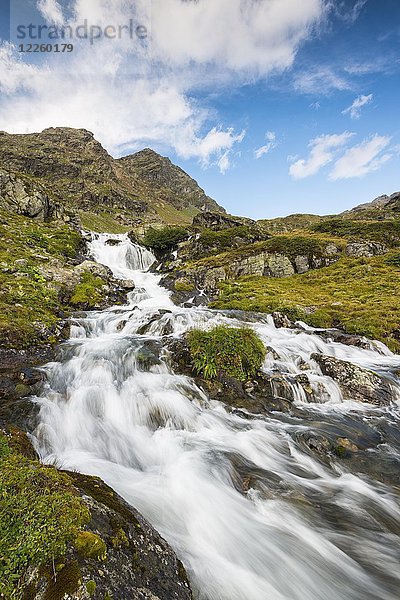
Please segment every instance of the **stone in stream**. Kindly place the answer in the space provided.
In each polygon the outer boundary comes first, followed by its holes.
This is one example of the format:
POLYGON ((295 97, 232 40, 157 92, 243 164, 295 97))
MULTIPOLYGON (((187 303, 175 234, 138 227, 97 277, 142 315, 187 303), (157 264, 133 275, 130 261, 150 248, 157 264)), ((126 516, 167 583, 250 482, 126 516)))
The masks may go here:
POLYGON ((352 363, 317 353, 313 353, 311 357, 319 366, 323 374, 332 378, 339 386, 345 399, 377 405, 386 405, 395 400, 393 393, 389 384, 378 375, 370 370, 360 367, 352 363))

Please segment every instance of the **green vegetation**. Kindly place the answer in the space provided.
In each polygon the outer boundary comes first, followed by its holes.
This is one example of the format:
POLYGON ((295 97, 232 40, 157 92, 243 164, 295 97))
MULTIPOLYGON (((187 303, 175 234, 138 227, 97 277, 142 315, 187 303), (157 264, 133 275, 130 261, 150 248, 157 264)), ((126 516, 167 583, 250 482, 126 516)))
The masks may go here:
POLYGON ((97 587, 95 581, 91 580, 86 583, 86 589, 88 593, 91 597, 95 594, 96 588, 97 587))
POLYGON ((174 287, 177 292, 190 292, 194 290, 195 288, 193 282, 191 282, 187 279, 186 278, 182 278, 174 282, 174 287))
POLYGON ((37 222, 25 217, 16 215, 0 210, 0 342, 4 345, 16 345, 21 348, 47 341, 58 320, 57 314, 60 307, 57 290, 48 279, 46 272, 57 259, 57 268, 61 267, 78 253, 82 240, 80 234, 71 227, 58 222, 48 223, 37 222))
POLYGON ((132 227, 125 226, 115 219, 114 214, 107 212, 101 212, 97 213, 84 211, 78 211, 82 228, 88 231, 93 231, 101 233, 105 232, 114 234, 125 233, 129 231, 132 227))
POLYGON ((98 307, 102 299, 102 289, 105 283, 101 278, 96 276, 88 272, 82 274, 80 283, 78 283, 70 300, 70 303, 74 306, 80 306, 88 310, 98 307))
POLYGON ((242 277, 235 281, 220 282, 221 294, 217 301, 212 304, 213 308, 247 310, 264 312, 281 311, 294 320, 302 320, 314 327, 329 327, 343 325, 349 333, 358 334, 383 341, 394 351, 400 351, 400 342, 398 338, 400 306, 400 282, 398 266, 389 263, 399 257, 397 253, 392 255, 369 258, 353 258, 343 257, 334 265, 302 274, 280 279, 263 277, 242 277))
POLYGON ((68 475, 60 472, 52 467, 41 465, 37 460, 31 459, 19 453, 12 445, 8 436, 0 432, 0 594, 9 600, 22 598, 21 579, 28 567, 44 567, 65 554, 68 545, 79 535, 80 529, 90 518, 89 511, 76 491, 68 475))
POLYGON ((232 248, 235 244, 236 239, 240 239, 240 244, 250 244, 260 239, 260 235, 256 228, 249 226, 243 225, 215 231, 210 229, 203 229, 198 240, 203 249, 203 254, 213 254, 232 248))
POLYGON ((349 239, 355 239, 368 240, 380 242, 390 247, 394 247, 400 244, 400 220, 374 221, 357 221, 335 218, 318 223, 312 227, 313 231, 324 233, 349 239))
POLYGON ((74 543, 75 547, 80 555, 87 558, 91 558, 99 560, 105 560, 106 556, 106 545, 100 536, 91 532, 87 531, 80 531, 77 535, 74 543))
POLYGON ((159 229, 153 228, 149 229, 141 241, 144 246, 160 253, 174 250, 178 245, 182 241, 188 237, 188 233, 186 229, 182 227, 167 226, 159 229))
POLYGON ((204 331, 196 329, 189 332, 188 341, 193 364, 196 371, 206 379, 213 379, 223 375, 236 378, 241 381, 245 381, 254 376, 261 367, 266 353, 265 347, 254 331, 249 328, 232 328, 221 325, 209 331, 204 331))
POLYGON ((186 208, 178 209, 173 206, 173 205, 162 202, 158 202, 160 203, 155 203, 154 207, 157 213, 162 220, 166 223, 171 225, 188 226, 192 224, 193 218, 201 211, 195 207, 190 205, 186 208))

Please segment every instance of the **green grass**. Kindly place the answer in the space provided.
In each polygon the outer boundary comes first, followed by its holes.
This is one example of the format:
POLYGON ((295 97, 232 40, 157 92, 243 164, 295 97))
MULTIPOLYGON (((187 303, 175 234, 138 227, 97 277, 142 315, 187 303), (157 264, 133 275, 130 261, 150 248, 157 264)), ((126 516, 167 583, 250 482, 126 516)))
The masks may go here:
POLYGON ((220 282, 220 297, 211 305, 215 308, 224 309, 235 309, 266 312, 281 311, 293 319, 300 319, 315 327, 329 327, 343 325, 348 332, 362 335, 383 341, 394 351, 400 352, 400 343, 396 338, 396 330, 400 330, 400 272, 398 266, 390 263, 390 259, 399 256, 394 252, 390 255, 359 259, 343 257, 334 265, 302 274, 280 279, 263 277, 242 277, 235 281, 220 282))
POLYGON ((155 209, 160 218, 166 223, 170 225, 176 225, 187 226, 191 225, 194 217, 201 211, 197 208, 193 206, 191 206, 182 209, 178 209, 171 205, 170 204, 158 202, 154 206, 155 209))
POLYGON ((400 220, 374 221, 356 221, 345 219, 334 218, 318 223, 311 228, 315 231, 349 239, 355 239, 368 240, 380 242, 390 247, 394 247, 400 244, 400 220))
POLYGON ((81 224, 83 229, 100 233, 109 233, 116 234, 125 233, 131 230, 132 227, 121 225, 110 213, 104 212, 96 213, 84 211, 78 211, 81 224))
POLYGON ((233 377, 241 381, 246 381, 255 375, 262 365, 266 351, 263 344, 254 331, 249 328, 232 328, 225 326, 218 326, 207 332, 196 329, 189 332, 188 341, 193 364, 196 371, 206 379, 214 379, 222 375, 233 377))
POLYGON ((54 259, 62 266, 78 253, 82 241, 80 234, 71 227, 57 222, 42 223, 0 210, 0 341, 3 345, 21 348, 46 342, 48 333, 57 324, 60 305, 57 289, 43 276, 43 272, 54 259))
POLYGON ((65 554, 68 544, 74 541, 85 523, 89 521, 90 513, 73 486, 69 476, 56 470, 55 468, 42 465, 36 460, 28 458, 12 447, 7 436, 0 432, 0 596, 12 600, 24 597, 20 581, 28 567, 43 567, 65 554))

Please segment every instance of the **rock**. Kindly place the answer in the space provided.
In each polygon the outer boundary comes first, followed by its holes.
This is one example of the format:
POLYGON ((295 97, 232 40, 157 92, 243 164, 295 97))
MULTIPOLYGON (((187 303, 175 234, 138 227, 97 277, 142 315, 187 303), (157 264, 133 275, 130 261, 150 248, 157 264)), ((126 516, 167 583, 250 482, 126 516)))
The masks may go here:
POLYGON ((26 177, 14 174, 0 169, 0 207, 5 209, 37 220, 44 221, 48 220, 52 215, 54 207, 43 187, 39 184, 26 177))
POLYGON ((135 283, 131 280, 118 280, 120 287, 128 291, 135 289, 135 283))
POLYGON ((300 274, 307 272, 310 268, 310 266, 308 256, 297 256, 295 259, 296 272, 300 274))
POLYGON ((382 255, 388 252, 387 247, 383 244, 378 242, 368 241, 362 242, 352 242, 347 245, 345 249, 347 256, 354 257, 372 257, 376 255, 382 255))
POLYGON ((395 400, 393 393, 389 384, 375 373, 346 361, 341 360, 320 354, 316 353, 311 355, 311 359, 317 362, 323 374, 328 376, 338 383, 345 399, 350 400, 384 406, 395 400))
POLYGON ((214 231, 217 231, 234 227, 255 222, 251 220, 242 218, 234 217, 220 213, 212 212, 208 210, 200 213, 193 218, 193 227, 201 229, 210 229, 214 231))
POLYGON ((340 457, 345 457, 351 453, 359 452, 359 448, 347 438, 337 438, 336 443, 336 445, 334 449, 335 453, 340 457))
MULTIPOLYGON (((373 345, 368 339, 364 337, 346 333, 337 329, 330 329, 322 331, 320 329, 317 333, 317 335, 328 341, 332 341, 346 345, 359 347, 365 349, 376 349, 373 345)), ((308 332, 312 335, 314 335, 314 332, 308 332)))
POLYGON ((80 276, 84 273, 89 273, 95 276, 106 280, 113 277, 112 271, 109 267, 105 266, 93 261, 89 260, 85 260, 74 268, 74 272, 80 276))
POLYGON ((277 277, 288 277, 294 274, 295 270, 289 258, 286 256, 279 254, 275 254, 268 256, 265 265, 263 274, 266 276, 277 277))
POLYGON ((106 240, 105 244, 111 246, 117 246, 121 244, 121 240, 115 239, 110 239, 106 240))
POLYGON ((290 328, 294 325, 292 323, 287 316, 282 313, 278 312, 273 312, 272 315, 273 320, 276 328, 290 328))

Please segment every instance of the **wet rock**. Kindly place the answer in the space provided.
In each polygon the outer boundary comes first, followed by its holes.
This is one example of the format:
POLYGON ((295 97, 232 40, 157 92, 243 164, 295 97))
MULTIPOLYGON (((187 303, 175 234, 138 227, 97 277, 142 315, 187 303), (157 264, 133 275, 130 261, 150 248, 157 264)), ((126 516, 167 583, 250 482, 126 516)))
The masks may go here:
MULTIPOLYGON (((346 333, 338 329, 330 329, 324 331, 318 330, 317 335, 321 337, 327 341, 331 341, 339 343, 350 346, 354 346, 359 347, 365 349, 371 349, 376 350, 373 344, 365 337, 346 333)), ((315 332, 310 332, 313 334, 315 332)))
POLYGON ((320 354, 314 353, 310 357, 317 362, 323 374, 328 376, 338 383, 345 399, 368 403, 378 405, 386 405, 395 400, 390 385, 375 373, 346 361, 341 360, 320 354))
POLYGON ((159 346, 151 346, 150 344, 146 344, 139 349, 136 354, 136 359, 138 368, 145 371, 150 371, 151 367, 156 366, 162 364, 159 358, 160 348, 159 346))
POLYGON ((273 320, 276 328, 290 328, 292 327, 292 323, 288 317, 282 313, 278 312, 273 312, 272 315, 273 320))
POLYGON ((115 239, 109 239, 105 241, 105 244, 111 246, 117 246, 121 244, 121 240, 115 239))
POLYGON ((136 287, 134 282, 131 280, 118 280, 119 282, 120 287, 124 289, 124 290, 131 291, 136 287))
POLYGON ((351 454, 359 451, 359 448, 347 438, 337 438, 336 443, 334 450, 336 455, 342 458, 344 458, 351 454))

